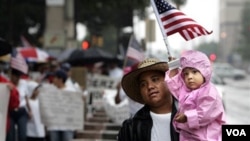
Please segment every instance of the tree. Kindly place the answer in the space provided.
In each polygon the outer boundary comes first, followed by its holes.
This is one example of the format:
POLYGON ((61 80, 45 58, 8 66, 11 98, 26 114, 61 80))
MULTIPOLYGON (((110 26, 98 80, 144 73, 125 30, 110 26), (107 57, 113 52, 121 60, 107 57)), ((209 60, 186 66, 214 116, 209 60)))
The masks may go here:
POLYGON ((16 46, 20 45, 20 39, 21 35, 25 36, 32 43, 38 46, 42 44, 38 41, 43 35, 45 24, 45 1, 43 0, 21 0, 23 1, 17 0, 0 0, 0 32, 0 36, 5 39, 9 41, 12 45, 16 46), (36 28, 37 32, 30 33, 29 30, 32 28, 36 28))
MULTIPOLYGON (((117 36, 121 35, 120 34, 120 30, 124 27, 128 26, 132 26, 133 19, 133 15, 135 11, 143 19, 145 15, 145 7, 150 5, 150 0, 132 0, 134 1, 126 0, 79 0, 75 0, 75 23, 79 22, 86 25, 91 34, 96 35, 102 35, 105 28, 112 26, 117 29, 117 36)), ((37 46, 42 45, 41 39, 45 30, 46 8, 45 0, 0 0, 0 36, 6 39, 10 42, 15 46, 20 45, 20 36, 23 35, 32 43, 37 46), (30 28, 37 29, 37 32, 30 33, 30 28)))
POLYGON ((76 22, 82 23, 86 25, 90 35, 87 37, 91 38, 94 36, 101 36, 105 40, 104 44, 109 50, 113 50, 111 51, 116 53, 118 45, 124 42, 128 42, 129 37, 128 39, 121 30, 125 27, 133 27, 133 15, 136 13, 141 19, 145 19, 145 8, 150 5, 150 0, 104 0, 76 0, 76 22), (106 30, 111 29, 108 31, 106 30))
POLYGON ((242 57, 244 60, 249 62, 250 60, 250 50, 249 52, 250 46, 250 17, 250 2, 246 2, 245 6, 242 13, 241 24, 242 22, 242 29, 241 33, 242 37, 240 41, 239 42, 239 48, 237 50, 242 56, 242 57))
POLYGON ((104 28, 105 26, 114 25, 115 27, 119 27, 119 28, 128 26, 132 26, 132 24, 133 12, 136 10, 142 19, 145 15, 145 7, 149 6, 151 1, 147 0, 135 0, 131 1, 127 0, 121 0, 117 1, 111 0, 77 0, 76 3, 76 22, 80 22, 86 24, 89 29, 92 32, 98 32, 104 28))

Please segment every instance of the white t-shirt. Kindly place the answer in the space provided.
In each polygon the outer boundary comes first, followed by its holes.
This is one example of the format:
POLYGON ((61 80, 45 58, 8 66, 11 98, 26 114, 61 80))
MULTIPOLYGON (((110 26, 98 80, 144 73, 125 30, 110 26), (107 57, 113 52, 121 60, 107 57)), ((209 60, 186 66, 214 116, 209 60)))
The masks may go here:
POLYGON ((19 108, 22 107, 26 107, 26 102, 25 97, 28 96, 29 98, 29 94, 30 94, 28 90, 28 85, 29 85, 28 81, 30 81, 25 79, 20 79, 18 83, 17 87, 19 94, 19 102, 20 100, 19 108))
POLYGON ((171 117, 171 113, 163 114, 157 114, 150 111, 150 115, 151 115, 153 121, 153 125, 151 133, 151 141, 171 141, 170 128, 171 117))
POLYGON ((75 91, 77 91, 82 92, 82 91, 78 83, 77 82, 73 82, 71 78, 68 78, 65 83, 66 87, 71 87, 75 89, 75 91))
POLYGON ((109 71, 109 75, 111 78, 120 79, 122 78, 123 74, 123 70, 121 68, 117 67, 113 68, 113 69, 109 71))

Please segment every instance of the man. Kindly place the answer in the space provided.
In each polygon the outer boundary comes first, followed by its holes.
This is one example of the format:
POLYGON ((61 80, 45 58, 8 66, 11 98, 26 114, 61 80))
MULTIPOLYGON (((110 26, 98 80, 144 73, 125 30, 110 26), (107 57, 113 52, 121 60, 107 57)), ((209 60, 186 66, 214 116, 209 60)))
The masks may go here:
MULTIPOLYGON (((6 127, 7 131, 6 129, 7 133, 6 131, 7 135, 9 133, 10 125, 10 112, 17 108, 18 108, 19 104, 19 93, 17 89, 13 83, 7 78, 2 74, 0 74, 0 83, 3 83, 8 84, 6 85, 10 88, 10 92, 9 95, 10 93, 9 103, 7 116, 6 127)), ((0 69, 1 71, 1 66, 0 69)))
MULTIPOLYGON (((49 136, 49 140, 52 141, 71 141, 74 137, 74 130, 72 129, 68 129, 60 127, 54 126, 51 126, 47 127, 47 128, 49 136)), ((53 75, 53 83, 58 89, 62 90, 75 92, 75 89, 71 87, 66 86, 65 83, 67 79, 67 75, 65 71, 58 69, 60 70, 56 70, 52 75, 53 75)))
POLYGON ((71 65, 68 63, 64 63, 61 65, 61 69, 65 71, 67 74, 67 79, 65 83, 65 84, 67 87, 71 87, 75 89, 77 91, 81 92, 82 90, 79 84, 73 80, 72 81, 71 72, 71 65))
POLYGON ((165 76, 165 72, 168 70, 168 66, 167 62, 161 62, 157 59, 152 58, 148 58, 141 62, 136 69, 123 76, 121 83, 124 90, 128 97, 132 98, 131 99, 144 105, 133 117, 124 121, 122 126, 118 134, 118 141, 179 141, 179 136, 173 127, 172 122, 174 116, 177 110, 175 100, 170 93, 164 81, 165 76))
POLYGON ((117 92, 115 98, 115 103, 118 104, 122 102, 122 101, 126 99, 128 100, 129 112, 130 117, 133 117, 137 111, 143 107, 144 105, 133 100, 126 95, 124 91, 121 87, 121 84, 119 83, 116 88, 117 90, 117 92))
POLYGON ((24 73, 19 70, 12 68, 11 69, 10 78, 11 84, 12 82, 17 89, 19 94, 19 103, 18 107, 11 111, 10 112, 10 127, 9 131, 7 135, 7 141, 15 141, 17 135, 18 141, 26 141, 26 137, 27 127, 26 127, 28 119, 31 114, 28 107, 27 99, 26 99, 28 96, 28 84, 26 80, 21 78, 21 77, 24 73))

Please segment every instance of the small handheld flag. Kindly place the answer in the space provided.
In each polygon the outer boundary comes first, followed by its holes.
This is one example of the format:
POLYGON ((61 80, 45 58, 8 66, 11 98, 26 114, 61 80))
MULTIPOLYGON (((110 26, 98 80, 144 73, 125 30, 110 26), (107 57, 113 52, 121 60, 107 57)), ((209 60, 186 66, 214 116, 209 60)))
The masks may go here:
POLYGON ((145 59, 145 54, 143 49, 139 42, 138 42, 134 36, 135 35, 131 35, 128 46, 125 60, 124 59, 123 69, 125 72, 126 73, 127 73, 133 69, 133 67, 140 62, 145 59))
POLYGON ((11 68, 13 68, 25 74, 29 73, 28 72, 28 66, 24 58, 20 53, 15 50, 17 49, 13 49, 11 56, 11 59, 10 64, 11 68))

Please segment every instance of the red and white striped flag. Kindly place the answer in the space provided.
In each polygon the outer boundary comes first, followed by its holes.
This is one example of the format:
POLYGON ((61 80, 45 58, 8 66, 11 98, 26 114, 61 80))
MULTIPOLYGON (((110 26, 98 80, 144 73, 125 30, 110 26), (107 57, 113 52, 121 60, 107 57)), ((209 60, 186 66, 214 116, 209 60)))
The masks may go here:
POLYGON ((167 36, 169 36, 173 34, 178 33, 187 41, 203 35, 207 35, 212 33, 212 31, 210 32, 208 32, 205 28, 198 24, 197 23, 197 22, 187 16, 183 13, 172 6, 165 0, 151 0, 151 2, 155 8, 156 8, 158 13, 156 13, 156 18, 160 19, 157 21, 161 21, 160 26, 162 26, 162 28, 161 28, 167 36))
POLYGON ((13 68, 25 74, 29 73, 28 72, 28 66, 24 58, 20 53, 15 50, 14 50, 11 55, 12 55, 11 58, 10 64, 11 68, 13 68))
POLYGON ((129 42, 127 51, 126 56, 126 57, 123 69, 125 75, 126 74, 128 73, 137 67, 137 64, 145 59, 145 54, 143 49, 139 42, 138 42, 134 36, 135 35, 131 35, 129 42))
POLYGON ((144 60, 145 56, 144 51, 139 43, 135 38, 133 35, 131 35, 128 46, 127 53, 126 52, 126 57, 134 60, 138 62, 140 62, 144 60))

